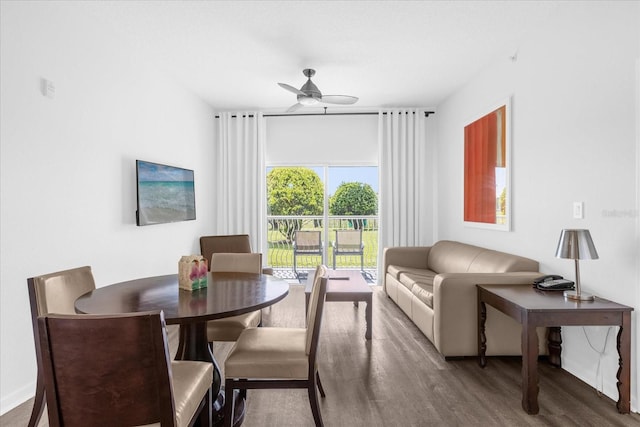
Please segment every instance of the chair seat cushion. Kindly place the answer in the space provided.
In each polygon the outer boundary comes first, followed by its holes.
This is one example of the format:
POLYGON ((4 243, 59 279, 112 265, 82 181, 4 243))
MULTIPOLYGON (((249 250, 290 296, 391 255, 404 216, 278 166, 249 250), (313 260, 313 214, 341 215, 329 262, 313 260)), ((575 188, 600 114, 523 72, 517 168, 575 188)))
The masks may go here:
POLYGON ((225 377, 230 378, 277 379, 308 379, 308 356, 305 351, 306 337, 306 328, 285 328, 261 327, 259 328, 250 328, 243 331, 230 352, 225 362, 225 377))
POLYGON ((174 400, 176 411, 177 426, 188 426, 195 414, 201 401, 212 385, 213 377, 213 365, 208 362, 184 361, 173 361, 171 365, 173 385, 174 400))
POLYGON ((232 317, 213 320, 207 322, 207 331, 208 341, 210 342, 219 341, 236 341, 242 332, 244 330, 251 327, 257 327, 261 322, 261 312, 260 310, 232 317))

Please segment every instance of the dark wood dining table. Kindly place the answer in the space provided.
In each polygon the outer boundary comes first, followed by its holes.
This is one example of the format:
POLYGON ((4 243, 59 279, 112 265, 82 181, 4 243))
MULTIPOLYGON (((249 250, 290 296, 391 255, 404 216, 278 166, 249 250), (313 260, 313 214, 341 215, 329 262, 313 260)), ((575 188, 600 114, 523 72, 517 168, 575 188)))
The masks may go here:
MULTIPOLYGON (((167 325, 180 325, 179 342, 176 360, 188 360, 209 361, 214 365, 213 394, 213 425, 221 425, 224 412, 224 391, 219 367, 208 343, 207 332, 207 321, 246 313, 267 307, 285 298, 289 291, 289 284, 285 281, 270 275, 245 273, 208 273, 208 287, 193 291, 179 289, 177 274, 137 279, 98 288, 78 298, 75 303, 76 312, 88 314, 105 314, 126 313, 163 310, 167 325)), ((241 424, 244 413, 244 401, 236 395, 236 409, 242 409, 234 421, 234 425, 241 424)))

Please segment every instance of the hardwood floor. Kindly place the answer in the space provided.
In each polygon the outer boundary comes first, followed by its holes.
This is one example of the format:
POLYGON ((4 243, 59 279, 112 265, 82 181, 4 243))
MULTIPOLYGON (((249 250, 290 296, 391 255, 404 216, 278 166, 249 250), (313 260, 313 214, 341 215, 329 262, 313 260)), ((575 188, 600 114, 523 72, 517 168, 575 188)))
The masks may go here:
MULTIPOLYGON (((366 325, 364 316, 365 304, 355 307, 352 303, 332 302, 326 304, 320 343, 320 373, 327 396, 321 400, 322 417, 327 427, 357 426, 376 427, 381 426, 640 426, 640 414, 621 415, 617 413, 615 402, 605 396, 598 396, 594 389, 565 371, 553 368, 544 361, 539 364, 540 386, 538 415, 528 415, 521 409, 521 362, 519 357, 490 357, 486 369, 480 369, 475 358, 445 361, 426 338, 386 296, 379 286, 374 286, 373 338, 370 342, 364 339, 366 325)), ((244 427, 279 426, 314 426, 306 390, 249 390, 244 427)), ((262 313, 265 325, 299 327, 304 326, 304 289, 302 285, 292 285, 288 298, 262 313)), ((26 426, 33 403, 29 401, 0 417, 1 426, 26 426)), ((214 351, 223 370, 224 357, 231 347, 230 343, 215 344, 214 351)), ((172 348, 176 345, 177 331, 173 327, 170 332, 172 348)), ((47 426, 46 420, 42 420, 39 426, 47 426)))

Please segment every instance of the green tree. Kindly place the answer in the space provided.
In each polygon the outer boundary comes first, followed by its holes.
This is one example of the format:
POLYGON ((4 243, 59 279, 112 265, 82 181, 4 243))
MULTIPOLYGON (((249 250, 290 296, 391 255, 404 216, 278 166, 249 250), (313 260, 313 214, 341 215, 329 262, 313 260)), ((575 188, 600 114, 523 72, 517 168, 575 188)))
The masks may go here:
POLYGON ((502 191, 499 197, 498 202, 499 202, 498 209, 498 213, 503 219, 500 220, 500 223, 504 223, 504 219, 506 215, 506 186, 502 191))
MULTIPOLYGON (((376 215, 378 203, 377 200, 377 195, 369 184, 357 182, 350 182, 348 183, 342 182, 336 190, 335 194, 330 198, 329 205, 329 210, 331 215, 376 215)), ((356 229, 360 227, 360 223, 354 220, 353 224, 356 229)))
MULTIPOLYGON (((323 185, 319 176, 312 169, 301 167, 283 167, 272 169, 267 175, 267 191, 268 211, 269 215, 295 216, 310 215, 321 215, 323 211, 323 185)), ((301 228, 302 220, 273 220, 270 225, 275 229, 280 230, 291 242, 294 231, 301 228)))

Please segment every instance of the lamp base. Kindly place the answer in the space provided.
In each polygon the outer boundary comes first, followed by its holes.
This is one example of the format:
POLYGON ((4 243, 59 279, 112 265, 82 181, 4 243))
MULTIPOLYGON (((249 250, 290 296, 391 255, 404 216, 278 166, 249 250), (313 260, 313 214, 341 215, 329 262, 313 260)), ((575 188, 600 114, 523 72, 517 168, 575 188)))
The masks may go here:
POLYGON ((565 299, 568 299, 580 301, 594 301, 595 297, 594 295, 586 293, 579 293, 576 291, 564 291, 564 295, 565 299))

